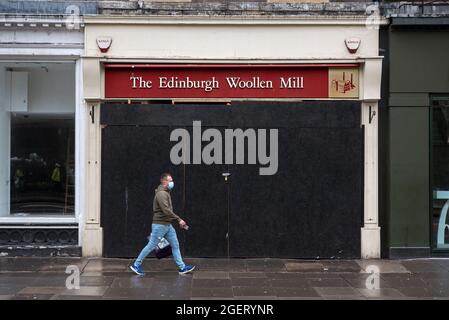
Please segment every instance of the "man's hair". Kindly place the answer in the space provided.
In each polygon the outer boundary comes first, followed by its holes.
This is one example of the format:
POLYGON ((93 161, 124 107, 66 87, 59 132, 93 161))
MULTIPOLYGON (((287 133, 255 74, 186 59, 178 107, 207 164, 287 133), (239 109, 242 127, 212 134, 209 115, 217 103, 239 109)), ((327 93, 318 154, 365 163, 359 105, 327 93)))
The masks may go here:
POLYGON ((163 173, 160 177, 160 179, 161 181, 166 179, 170 176, 172 175, 169 173, 163 173))

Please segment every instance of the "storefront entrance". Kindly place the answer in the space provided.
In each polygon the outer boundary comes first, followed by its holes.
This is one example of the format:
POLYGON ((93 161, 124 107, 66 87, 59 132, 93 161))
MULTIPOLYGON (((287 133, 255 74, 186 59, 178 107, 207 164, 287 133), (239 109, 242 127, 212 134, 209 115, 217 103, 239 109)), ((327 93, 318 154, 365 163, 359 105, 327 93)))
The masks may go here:
POLYGON ((177 232, 184 255, 190 257, 275 257, 308 258, 360 258, 360 232, 363 216, 363 129, 360 125, 360 101, 340 101, 268 102, 234 102, 226 104, 102 104, 101 109, 102 138, 101 219, 104 235, 104 257, 134 257, 145 244, 151 229, 153 195, 161 173, 171 172, 176 185, 172 195, 175 211, 189 223, 191 229, 177 232), (229 132, 240 128, 247 134, 240 152, 238 141, 234 139, 233 154, 229 159, 229 151, 226 147, 229 132), (218 136, 222 139, 210 153, 211 132, 215 142, 218 136), (182 162, 177 164, 179 153, 177 147, 183 147, 182 162), (188 133, 180 146, 179 133, 188 133))

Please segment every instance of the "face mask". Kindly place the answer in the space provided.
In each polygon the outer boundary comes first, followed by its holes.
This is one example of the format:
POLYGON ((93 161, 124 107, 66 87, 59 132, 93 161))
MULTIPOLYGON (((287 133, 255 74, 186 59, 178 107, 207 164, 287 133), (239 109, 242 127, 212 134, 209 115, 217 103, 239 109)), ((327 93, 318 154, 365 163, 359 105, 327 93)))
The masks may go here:
POLYGON ((174 182, 172 181, 171 180, 168 184, 168 189, 171 190, 174 188, 174 182))

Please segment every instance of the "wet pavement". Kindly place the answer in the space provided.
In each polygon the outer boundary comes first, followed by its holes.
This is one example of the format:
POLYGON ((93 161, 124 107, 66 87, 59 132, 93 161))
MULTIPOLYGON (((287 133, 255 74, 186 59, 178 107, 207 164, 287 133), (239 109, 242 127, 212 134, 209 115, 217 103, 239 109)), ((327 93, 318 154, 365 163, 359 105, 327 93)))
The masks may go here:
POLYGON ((77 258, 20 258, 2 257, 0 261, 0 300, 23 299, 52 299, 175 299, 179 300, 202 299, 244 299, 248 300, 303 299, 449 299, 449 259, 387 260, 320 260, 314 261, 271 259, 186 259, 187 263, 197 265, 197 270, 191 275, 178 275, 173 261, 169 259, 147 259, 143 266, 147 274, 143 277, 137 276, 128 269, 131 259, 77 258), (76 275, 69 270, 79 270, 79 289, 70 288, 76 275))

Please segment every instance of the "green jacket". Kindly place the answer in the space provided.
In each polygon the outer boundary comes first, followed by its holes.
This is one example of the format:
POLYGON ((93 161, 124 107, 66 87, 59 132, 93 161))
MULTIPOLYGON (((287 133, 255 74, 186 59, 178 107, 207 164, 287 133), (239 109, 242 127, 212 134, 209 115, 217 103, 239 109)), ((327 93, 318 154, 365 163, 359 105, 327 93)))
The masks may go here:
POLYGON ((153 203, 153 223, 158 224, 170 224, 175 221, 179 221, 182 219, 174 213, 171 199, 170 192, 161 185, 155 190, 155 195, 153 203))

